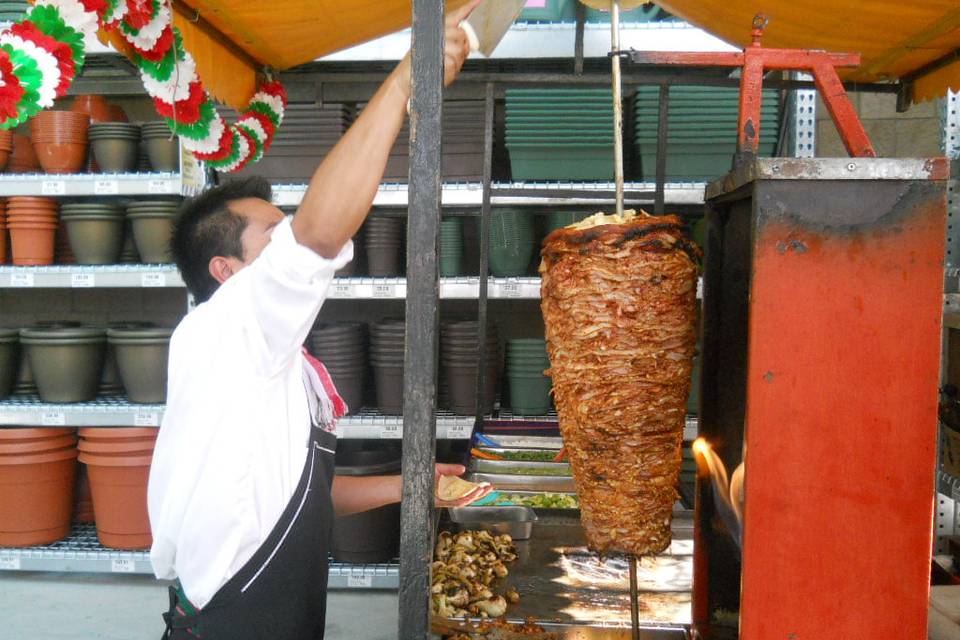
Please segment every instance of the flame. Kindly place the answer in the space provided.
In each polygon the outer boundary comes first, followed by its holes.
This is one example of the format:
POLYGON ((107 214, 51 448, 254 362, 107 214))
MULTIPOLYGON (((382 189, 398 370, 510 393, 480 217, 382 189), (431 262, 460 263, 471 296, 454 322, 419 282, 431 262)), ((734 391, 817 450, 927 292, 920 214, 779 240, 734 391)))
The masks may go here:
POLYGON ((697 457, 698 468, 708 473, 711 480, 717 510, 734 539, 740 545, 742 532, 743 516, 742 504, 744 499, 743 479, 744 473, 744 463, 739 464, 733 475, 734 483, 730 482, 724 463, 707 440, 699 436, 692 445, 692 449, 697 457))

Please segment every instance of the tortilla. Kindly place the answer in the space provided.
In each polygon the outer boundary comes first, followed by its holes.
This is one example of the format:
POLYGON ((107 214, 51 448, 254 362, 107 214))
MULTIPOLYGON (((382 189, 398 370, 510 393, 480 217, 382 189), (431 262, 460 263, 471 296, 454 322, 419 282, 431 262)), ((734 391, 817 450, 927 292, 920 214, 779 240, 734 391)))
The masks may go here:
POLYGON ((451 502, 460 500, 479 489, 490 485, 487 483, 474 483, 453 475, 441 475, 438 482, 437 489, 437 497, 441 500, 451 502))

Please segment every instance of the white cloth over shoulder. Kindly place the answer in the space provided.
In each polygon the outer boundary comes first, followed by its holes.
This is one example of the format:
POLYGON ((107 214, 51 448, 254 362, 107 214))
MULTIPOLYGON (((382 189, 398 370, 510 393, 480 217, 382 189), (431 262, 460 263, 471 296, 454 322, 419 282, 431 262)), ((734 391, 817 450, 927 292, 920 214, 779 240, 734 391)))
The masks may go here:
POLYGON ((246 562, 266 539, 295 491, 306 459, 311 403, 305 390, 304 358, 301 348, 317 316, 335 271, 351 261, 354 247, 348 242, 334 260, 325 259, 296 241, 288 218, 274 229, 270 243, 254 262, 228 279, 208 301, 200 305, 179 324, 171 339, 167 406, 154 453, 148 488, 148 506, 153 538, 151 561, 158 579, 179 579, 190 602, 201 609, 246 562))

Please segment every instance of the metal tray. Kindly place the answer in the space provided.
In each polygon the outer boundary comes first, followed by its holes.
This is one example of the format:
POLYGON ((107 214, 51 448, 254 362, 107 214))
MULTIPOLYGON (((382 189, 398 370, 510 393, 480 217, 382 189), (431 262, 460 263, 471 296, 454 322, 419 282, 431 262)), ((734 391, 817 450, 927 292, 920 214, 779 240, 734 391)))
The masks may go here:
MULTIPOLYGON (((523 453, 540 452, 549 456, 548 460, 542 462, 552 462, 552 459, 559 453, 559 449, 532 448, 502 447, 494 447, 478 445, 476 448, 480 451, 494 455, 501 455, 515 453, 523 453)), ((517 462, 529 462, 527 461, 517 460, 517 462)), ((531 462, 539 462, 537 461, 528 461, 531 462)))
POLYGON ((473 482, 490 482, 496 490, 507 491, 527 490, 532 491, 563 492, 576 492, 576 484, 571 476, 540 476, 473 472, 467 474, 466 479, 473 482))
MULTIPOLYGON (((501 435, 491 434, 483 434, 484 438, 489 441, 497 443, 500 447, 545 449, 559 450, 563 445, 562 437, 534 436, 501 435)), ((483 440, 478 440, 476 445, 480 447, 490 447, 491 445, 485 444, 483 440)))
POLYGON ((528 475, 540 477, 570 477, 572 473, 569 463, 537 462, 503 461, 487 460, 479 458, 471 458, 468 469, 472 471, 488 473, 496 473, 514 475, 528 475))
POLYGON ((490 507, 460 507, 448 509, 451 522, 455 530, 473 530, 482 529, 498 535, 508 534, 515 540, 526 540, 530 538, 533 524, 538 518, 532 508, 519 506, 494 506, 490 507))

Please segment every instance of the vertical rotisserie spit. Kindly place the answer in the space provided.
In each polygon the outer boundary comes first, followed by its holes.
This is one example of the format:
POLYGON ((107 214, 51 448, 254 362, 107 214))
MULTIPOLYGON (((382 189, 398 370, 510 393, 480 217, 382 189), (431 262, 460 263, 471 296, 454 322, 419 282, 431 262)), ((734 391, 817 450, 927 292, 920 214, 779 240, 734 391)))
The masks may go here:
POLYGON ((542 251, 542 306, 558 416, 580 498, 582 521, 590 547, 599 552, 623 552, 638 556, 661 552, 670 545, 670 526, 681 462, 681 446, 696 338, 696 288, 700 250, 683 234, 683 224, 677 216, 655 216, 629 211, 622 216, 599 214, 548 235, 542 251))

